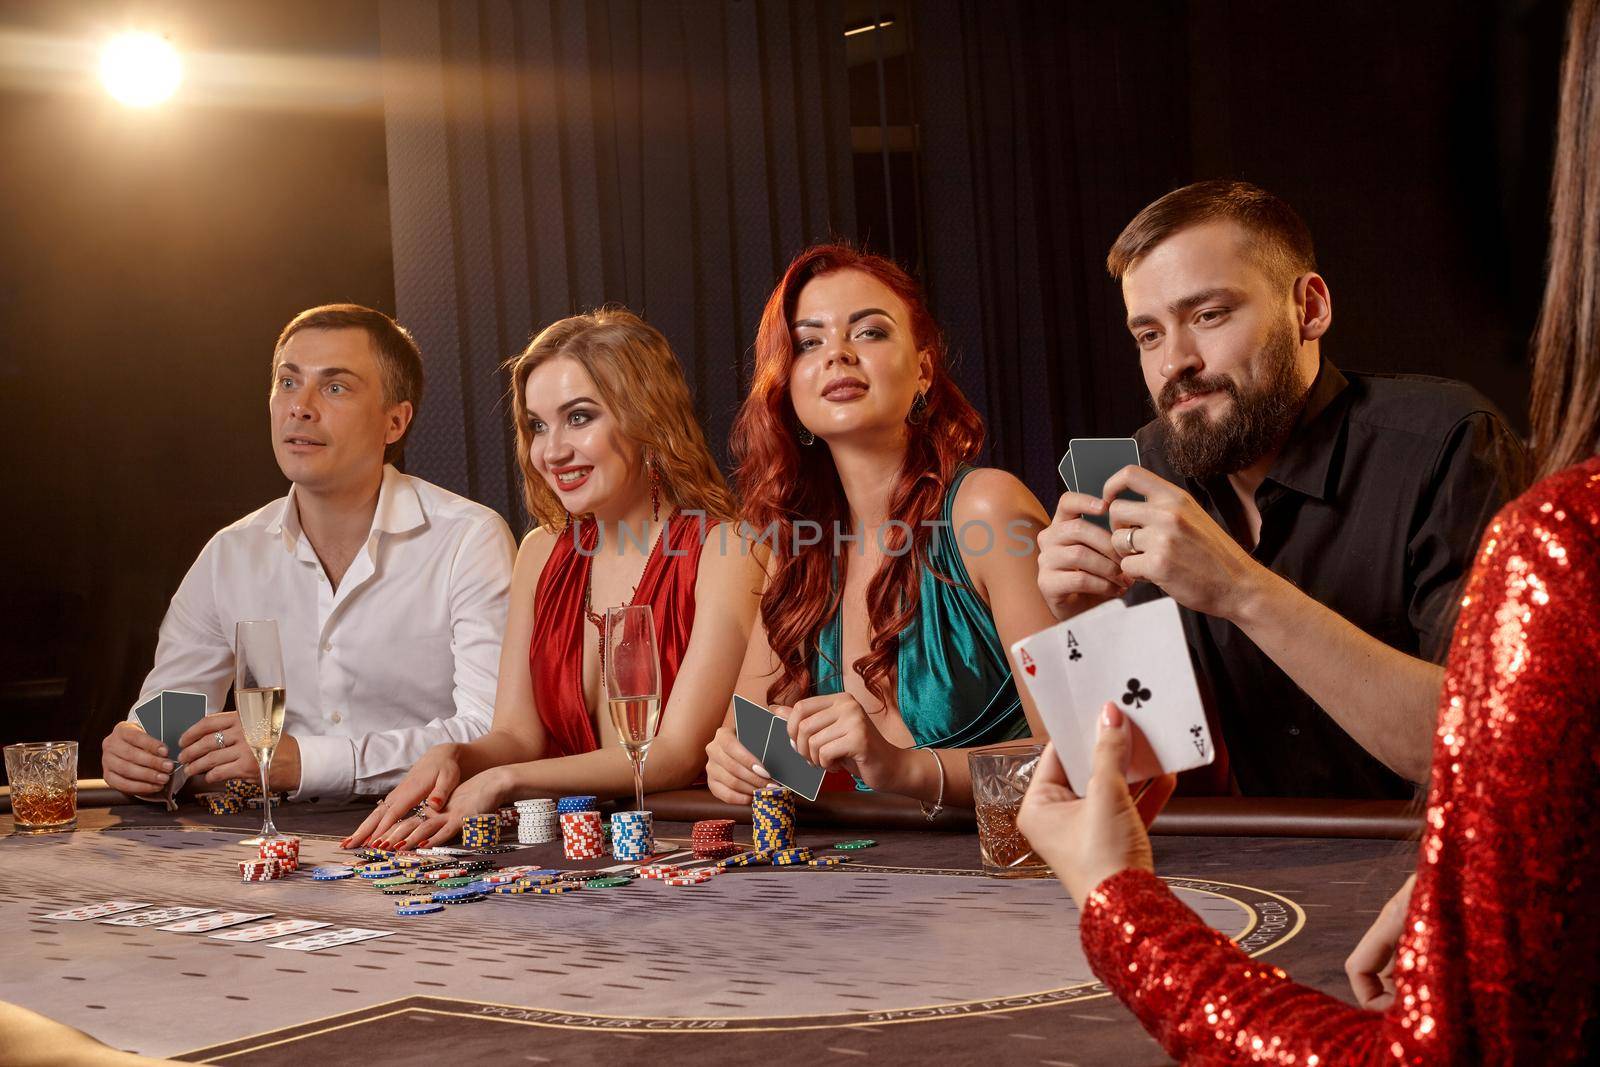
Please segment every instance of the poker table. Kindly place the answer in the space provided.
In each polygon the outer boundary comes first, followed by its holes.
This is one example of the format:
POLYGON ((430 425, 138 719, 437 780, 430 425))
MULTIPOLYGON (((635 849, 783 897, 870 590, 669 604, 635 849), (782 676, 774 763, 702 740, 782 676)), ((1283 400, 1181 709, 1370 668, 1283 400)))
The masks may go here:
MULTIPOLYGON (((0 805, 0 934, 8 948, 0 996, 119 1048, 187 1061, 235 1064, 506 1062, 851 1062, 861 1057, 1073 1064, 1163 1064, 1167 1057, 1087 969, 1079 946, 1077 909, 1053 879, 1000 880, 983 875, 970 812, 946 812, 933 825, 898 798, 825 793, 817 805, 800 804, 799 843, 848 860, 836 868, 750 866, 690 887, 644 881, 553 896, 496 896, 427 916, 398 918, 393 899, 360 880, 312 882, 309 867, 350 859, 336 844, 365 814, 366 806, 287 805, 274 810, 279 830, 301 836, 301 872, 276 882, 241 884, 236 865, 259 815, 212 815, 190 803, 170 813, 83 782, 76 832, 13 836, 7 798, 0 805), (206 935, 43 919, 50 912, 111 900, 247 911, 392 932, 389 936, 316 952, 273 952, 273 942, 233 943, 206 935), (863 837, 875 846, 832 854, 826 846, 863 837)), ((1342 960, 1414 865, 1418 808, 1386 802, 1176 798, 1153 827, 1157 870, 1209 923, 1299 979, 1348 1001, 1342 960)), ((647 797, 661 846, 687 841, 693 819, 743 816, 700 791, 647 797)), ((570 869, 612 867, 616 861, 567 861, 555 843, 492 856, 494 862, 570 869)))

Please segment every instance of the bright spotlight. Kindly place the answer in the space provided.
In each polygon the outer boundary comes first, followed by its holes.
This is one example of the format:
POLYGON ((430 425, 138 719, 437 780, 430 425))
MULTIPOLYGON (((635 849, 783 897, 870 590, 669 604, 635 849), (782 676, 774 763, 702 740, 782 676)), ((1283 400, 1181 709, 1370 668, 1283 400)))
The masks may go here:
POLYGON ((101 78, 109 93, 122 104, 135 107, 149 107, 162 102, 174 93, 181 79, 181 65, 177 52, 167 40, 154 34, 140 32, 120 35, 108 43, 102 55, 101 78))

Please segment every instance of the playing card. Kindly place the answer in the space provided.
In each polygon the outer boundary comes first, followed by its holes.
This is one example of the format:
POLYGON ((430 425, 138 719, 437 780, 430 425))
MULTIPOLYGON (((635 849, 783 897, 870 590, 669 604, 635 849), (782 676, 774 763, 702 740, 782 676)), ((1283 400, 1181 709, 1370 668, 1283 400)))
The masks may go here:
POLYGON ((736 734, 739 741, 759 761, 764 754, 770 734, 777 717, 763 707, 735 693, 734 702, 736 734))
POLYGON ((1070 446, 1058 465, 1058 473, 1068 490, 1072 492, 1078 492, 1077 483, 1072 462, 1072 452, 1070 446))
POLYGON ((810 801, 816 801, 826 772, 806 760, 795 751, 788 736, 786 722, 763 707, 735 694, 735 724, 740 743, 750 751, 778 783, 810 801))
MULTIPOLYGON (((1129 438, 1080 438, 1069 441, 1068 455, 1071 459, 1077 491, 1103 498, 1105 483, 1123 467, 1140 464, 1136 440, 1129 438)), ((1087 520, 1110 530, 1109 514, 1082 516, 1087 520)), ((1144 496, 1125 490, 1117 499, 1142 501, 1144 496)))
POLYGON ((237 942, 256 942, 290 934, 302 933, 309 930, 327 927, 331 923, 300 919, 280 919, 258 925, 235 929, 209 935, 213 939, 237 942))
POLYGON ((343 928, 275 943, 266 947, 296 951, 312 952, 375 938, 389 936, 394 932, 354 928, 343 928))
POLYGON ((173 906, 166 906, 100 920, 101 924, 130 927, 143 927, 156 926, 217 911, 213 908, 204 908, 173 906))
POLYGON ((1138 728, 1127 776, 1130 783, 1209 764, 1215 756, 1176 602, 1165 598, 1130 608, 1115 600, 1017 643, 1012 648, 1019 659, 1026 652, 1036 669, 1030 674, 1025 663, 1023 675, 1053 741, 1072 788, 1081 795, 1089 779, 1101 708, 1108 701, 1114 702, 1138 728))
POLYGON ((59 921, 86 921, 133 910, 150 907, 147 902, 107 901, 89 905, 84 905, 42 916, 43 919, 59 921))
POLYGON ((178 738, 205 715, 206 699, 203 694, 180 691, 162 691, 135 709, 134 714, 146 733, 161 740, 166 747, 168 757, 175 759, 182 748, 178 738))
POLYGON ((163 691, 159 697, 161 701, 161 737, 170 755, 175 758, 182 748, 179 740, 183 734, 206 714, 206 698, 203 694, 177 691, 163 691))
POLYGON ((222 911, 174 922, 158 927, 164 931, 187 933, 205 933, 259 919, 271 917, 272 913, 255 913, 231 911, 222 911))

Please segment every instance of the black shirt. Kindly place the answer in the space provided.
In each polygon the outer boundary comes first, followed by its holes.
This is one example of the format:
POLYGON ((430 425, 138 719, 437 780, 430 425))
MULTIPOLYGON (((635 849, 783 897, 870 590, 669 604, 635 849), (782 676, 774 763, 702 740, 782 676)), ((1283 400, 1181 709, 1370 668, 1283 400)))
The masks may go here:
MULTIPOLYGON (((1490 402, 1466 384, 1438 378, 1354 373, 1346 375, 1324 360, 1299 421, 1255 497, 1261 516, 1260 539, 1252 557, 1373 637, 1407 654, 1442 662, 1454 623, 1460 588, 1488 520, 1517 490, 1523 447, 1490 402)), ((1402 797, 1412 796, 1412 787, 1361 747, 1234 624, 1183 609, 1186 634, 1212 705, 1213 727, 1224 738, 1236 787, 1247 796, 1402 797)), ((1177 477, 1165 462, 1161 421, 1156 419, 1137 433, 1141 465, 1188 491, 1223 529, 1231 529, 1216 501, 1240 508, 1226 477, 1203 482, 1177 477)), ((1161 591, 1143 582, 1128 594, 1130 604, 1157 599, 1161 591)))

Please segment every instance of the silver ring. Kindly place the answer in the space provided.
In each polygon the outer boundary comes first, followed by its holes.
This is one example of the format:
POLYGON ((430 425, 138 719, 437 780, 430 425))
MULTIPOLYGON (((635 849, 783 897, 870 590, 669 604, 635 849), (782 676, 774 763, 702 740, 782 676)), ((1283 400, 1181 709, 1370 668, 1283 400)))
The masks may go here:
POLYGON ((431 817, 434 813, 423 804, 419 803, 411 809, 410 816, 420 819, 426 819, 431 817))
POLYGON ((218 749, 225 748, 227 745, 224 733, 221 731, 216 731, 214 736, 218 749))

